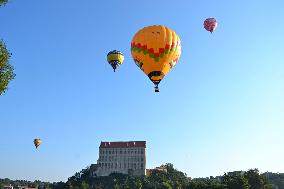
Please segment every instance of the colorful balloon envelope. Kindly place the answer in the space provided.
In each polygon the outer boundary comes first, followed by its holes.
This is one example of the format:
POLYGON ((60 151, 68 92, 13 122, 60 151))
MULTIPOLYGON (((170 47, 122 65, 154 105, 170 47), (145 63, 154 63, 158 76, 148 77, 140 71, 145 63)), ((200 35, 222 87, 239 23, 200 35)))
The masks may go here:
POLYGON ((216 19, 214 18, 207 18, 204 22, 204 27, 206 30, 211 32, 211 33, 217 28, 218 24, 216 19))
POLYGON ((34 144, 37 149, 39 145, 41 145, 42 142, 41 139, 34 139, 34 144))
POLYGON ((110 65, 111 65, 114 70, 114 73, 115 71, 123 62, 124 61, 124 57, 122 53, 121 52, 117 50, 112 50, 114 51, 110 51, 107 55, 107 60, 110 65))
POLYGON ((132 56, 136 65, 142 70, 155 85, 155 92, 159 92, 158 86, 161 81, 177 63, 180 57, 181 53, 181 41, 178 35, 174 31, 169 28, 165 26, 159 25, 154 25, 152 26, 145 27, 137 32, 133 38, 131 44, 131 50, 132 56))

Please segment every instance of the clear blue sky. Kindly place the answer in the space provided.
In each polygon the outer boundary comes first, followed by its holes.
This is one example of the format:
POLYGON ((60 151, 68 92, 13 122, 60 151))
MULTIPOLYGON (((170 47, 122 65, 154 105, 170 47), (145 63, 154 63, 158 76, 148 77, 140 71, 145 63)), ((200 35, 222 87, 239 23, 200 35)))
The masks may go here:
POLYGON ((151 168, 167 162, 173 163, 176 168, 187 173, 190 177, 203 177, 213 175, 222 175, 225 171, 244 170, 257 167, 262 171, 284 172, 284 154, 283 150, 284 140, 284 23, 284 0, 194 1, 185 0, 169 1, 145 1, 119 0, 105 1, 81 0, 50 0, 46 1, 28 0, 13 0, 5 6, 0 8, 1 21, 0 36, 4 41, 12 54, 11 63, 15 68, 16 78, 12 81, 6 94, 0 97, 0 178, 54 181, 65 181, 76 172, 90 164, 95 163, 98 157, 98 148, 101 141, 147 140, 147 168, 151 168), (154 24, 163 24, 175 30, 182 40, 182 53, 179 63, 164 79, 160 85, 160 93, 154 93, 153 85, 134 63, 130 53, 130 43, 133 36, 140 28, 154 24), (125 62, 115 74, 106 61, 106 54, 113 49, 121 50, 125 56, 125 62), (219 26, 213 35, 203 29, 203 20, 213 15, 219 22, 219 26), (34 150, 33 139, 38 137, 42 139, 43 143, 38 150, 34 150))

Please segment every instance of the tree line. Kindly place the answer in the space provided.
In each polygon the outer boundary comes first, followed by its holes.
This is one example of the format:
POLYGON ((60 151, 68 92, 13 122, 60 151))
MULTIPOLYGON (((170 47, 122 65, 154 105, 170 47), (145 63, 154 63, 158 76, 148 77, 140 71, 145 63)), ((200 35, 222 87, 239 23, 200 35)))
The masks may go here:
POLYGON ((12 184, 13 186, 22 185, 39 188, 40 189, 284 189, 284 174, 270 173, 268 177, 266 173, 260 174, 258 169, 251 169, 247 171, 238 171, 225 173, 224 175, 218 177, 198 178, 191 179, 184 173, 174 168, 172 164, 165 164, 167 171, 153 170, 150 175, 138 177, 117 173, 112 173, 111 175, 102 177, 92 177, 90 166, 79 172, 77 172, 65 182, 60 182, 52 183, 37 181, 33 182, 27 181, 12 181, 8 179, 0 179, 0 189, 2 189, 4 185, 12 184))

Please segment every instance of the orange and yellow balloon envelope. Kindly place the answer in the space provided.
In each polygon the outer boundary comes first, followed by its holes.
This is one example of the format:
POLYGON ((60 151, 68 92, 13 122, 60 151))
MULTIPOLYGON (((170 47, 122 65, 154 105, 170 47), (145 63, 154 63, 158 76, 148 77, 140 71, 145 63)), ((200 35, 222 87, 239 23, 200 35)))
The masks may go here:
POLYGON ((136 64, 149 78, 155 85, 155 92, 159 92, 158 86, 160 82, 177 63, 180 57, 181 53, 181 41, 178 35, 174 31, 169 28, 165 26, 159 25, 154 25, 152 26, 145 27, 137 32, 133 38, 131 44, 131 51, 133 59, 136 64))

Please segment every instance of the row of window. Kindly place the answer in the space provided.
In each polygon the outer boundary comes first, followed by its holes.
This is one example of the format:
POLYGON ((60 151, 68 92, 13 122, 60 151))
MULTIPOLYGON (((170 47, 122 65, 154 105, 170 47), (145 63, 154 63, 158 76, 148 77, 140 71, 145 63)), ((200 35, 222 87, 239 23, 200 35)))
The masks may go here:
POLYGON ((119 149, 100 149, 100 153, 103 154, 144 154, 144 150, 146 149, 123 149, 125 150, 119 149))
POLYGON ((118 163, 120 164, 116 163, 99 163, 98 166, 104 169, 120 169, 118 168, 122 169, 120 168, 129 169, 144 169, 144 164, 142 163, 130 163, 126 164, 125 162, 124 164, 118 163))
MULTIPOLYGON (((118 161, 119 157, 118 159, 116 156, 100 156, 99 160, 102 161, 118 161)), ((125 157, 124 156, 123 161, 128 161, 126 160, 131 161, 144 161, 144 157, 134 156, 132 157, 125 157)), ((120 158, 121 160, 122 162, 122 158, 120 158)))

